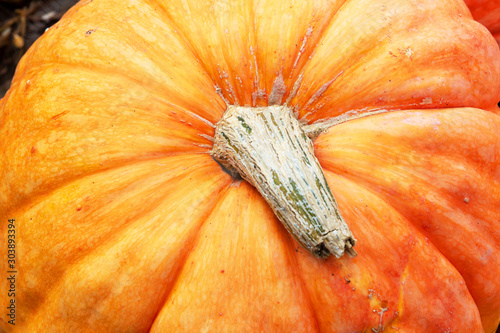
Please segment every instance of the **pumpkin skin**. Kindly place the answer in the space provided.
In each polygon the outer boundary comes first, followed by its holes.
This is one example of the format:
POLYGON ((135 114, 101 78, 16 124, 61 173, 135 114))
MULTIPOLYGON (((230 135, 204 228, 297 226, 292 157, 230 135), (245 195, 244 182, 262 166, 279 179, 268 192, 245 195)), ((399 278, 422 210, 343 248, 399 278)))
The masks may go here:
MULTIPOLYGON (((489 32, 472 18, 463 1, 410 0, 402 1, 258 1, 93 1, 82 1, 32 46, 19 65, 11 88, 1 103, 0 211, 2 245, 6 240, 8 219, 15 219, 17 230, 16 331, 105 332, 237 331, 358 332, 382 330, 386 332, 493 332, 500 321, 499 241, 500 201, 500 117, 496 104, 500 99, 500 52, 489 32), (226 108, 215 87, 230 104, 264 106, 282 79, 286 92, 280 101, 293 107, 305 122, 352 114, 367 116, 334 126, 315 140, 315 151, 343 215, 358 241, 356 258, 318 260, 301 248, 284 229, 256 190, 245 182, 232 180, 208 154, 215 125, 226 108)), ((7 248, 1 247, 3 273, 7 271, 7 248)), ((2 312, 1 330, 14 331, 2 312)), ((0 293, 7 295, 7 280, 2 279, 0 293)), ((9 299, 1 297, 0 304, 4 310, 9 299)))
POLYGON ((500 0, 465 0, 473 16, 476 20, 480 22, 488 28, 495 38, 500 45, 500 0))

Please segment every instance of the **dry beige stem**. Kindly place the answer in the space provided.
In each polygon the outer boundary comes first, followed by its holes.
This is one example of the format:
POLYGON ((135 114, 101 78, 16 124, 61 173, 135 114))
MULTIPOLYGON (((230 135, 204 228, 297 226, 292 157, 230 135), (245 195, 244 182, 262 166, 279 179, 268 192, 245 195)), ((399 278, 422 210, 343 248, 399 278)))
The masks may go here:
POLYGON ((234 175, 238 174, 254 186, 263 196, 285 227, 301 245, 317 257, 325 258, 332 254, 339 258, 346 252, 353 257, 357 253, 352 249, 356 241, 341 215, 336 202, 329 188, 320 165, 314 154, 313 144, 301 127, 300 123, 292 114, 292 110, 285 106, 274 106, 253 108, 249 107, 228 106, 223 118, 217 123, 212 156, 234 175))

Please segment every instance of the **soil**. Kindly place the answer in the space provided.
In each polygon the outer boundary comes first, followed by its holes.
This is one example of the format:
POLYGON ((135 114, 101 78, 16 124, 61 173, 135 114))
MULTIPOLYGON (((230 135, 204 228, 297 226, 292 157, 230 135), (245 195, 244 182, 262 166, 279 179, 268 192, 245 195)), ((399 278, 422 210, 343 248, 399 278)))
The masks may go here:
POLYGON ((40 35, 49 27, 56 23, 68 9, 78 2, 77 0, 0 0, 0 99, 4 96, 9 87, 17 65, 22 56, 40 35))

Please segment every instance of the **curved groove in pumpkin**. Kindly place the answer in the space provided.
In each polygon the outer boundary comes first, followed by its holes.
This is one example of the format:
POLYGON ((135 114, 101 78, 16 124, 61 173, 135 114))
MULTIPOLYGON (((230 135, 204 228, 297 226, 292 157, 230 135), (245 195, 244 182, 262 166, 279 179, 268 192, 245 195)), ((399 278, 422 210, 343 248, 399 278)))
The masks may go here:
MULTIPOLYGON (((102 75, 98 81, 103 82, 103 78, 109 78, 117 75, 121 80, 126 82, 128 86, 139 88, 144 90, 144 95, 150 94, 158 101, 169 107, 173 107, 186 113, 186 115, 195 121, 200 119, 204 119, 205 124, 216 122, 222 115, 226 107, 222 102, 210 104, 210 108, 203 108, 190 105, 183 105, 184 101, 169 101, 164 98, 166 91, 161 87, 153 86, 149 86, 145 89, 144 84, 139 77, 122 73, 117 74, 116 69, 93 65, 91 69, 84 65, 86 59, 82 58, 72 58, 72 60, 81 60, 83 63, 73 62, 65 62, 59 61, 56 63, 44 63, 38 66, 35 66, 28 71, 24 72, 23 76, 17 77, 17 80, 22 80, 30 76, 29 82, 34 78, 29 74, 34 73, 39 74, 45 67, 53 69, 54 65, 81 73, 87 72, 93 74, 102 75), (194 113, 198 118, 194 118, 189 112, 194 113), (208 113, 207 110, 213 111, 213 114, 208 113)), ((10 90, 15 91, 15 89, 10 90)), ((214 100, 209 101, 214 102, 214 100)))
MULTIPOLYGON (((64 331, 72 331, 71 325, 80 320, 86 320, 91 325, 92 320, 99 320, 121 310, 120 316, 115 313, 115 319, 123 316, 128 319, 120 323, 112 320, 105 320, 111 328, 117 325, 130 325, 122 328, 139 327, 144 330, 150 325, 162 303, 185 256, 189 251, 192 239, 218 199, 218 195, 231 179, 222 173, 214 177, 218 167, 211 159, 192 156, 192 166, 185 170, 186 157, 164 159, 156 163, 143 163, 142 167, 149 171, 144 175, 135 170, 114 170, 107 175, 100 175, 100 180, 113 184, 113 177, 119 177, 121 186, 110 192, 103 189, 104 195, 84 203, 81 210, 55 208, 68 215, 70 220, 80 217, 80 227, 74 228, 79 222, 71 221, 72 228, 65 232, 66 227, 60 226, 53 230, 45 230, 53 235, 58 247, 67 247, 50 270, 46 260, 37 260, 42 270, 37 274, 32 270, 24 277, 29 285, 33 279, 38 279, 39 283, 53 283, 46 286, 38 286, 37 290, 44 290, 48 296, 44 298, 56 300, 39 306, 33 316, 48 326, 53 325, 64 331), (142 313, 137 313, 133 299, 141 300, 144 307, 142 313), (156 286, 148 295, 143 290, 145 285, 156 286), (120 178, 125 172, 132 175, 135 181, 120 178), (135 264, 131 271, 123 265, 124 261, 135 264), (55 233, 63 233, 66 239, 63 243, 55 233), (82 222, 87 221, 96 221, 93 228, 82 222), (58 307, 65 303, 65 310, 61 313, 58 307), (80 298, 77 307, 72 301, 76 298, 80 298), (132 206, 139 199, 143 204, 132 206), (65 313, 71 314, 70 318, 65 318, 65 313), (101 203, 110 200, 107 206, 101 203), (50 278, 44 279, 45 274, 49 274, 50 278), (61 273, 58 279, 57 270, 61 273), (130 242, 122 242, 126 238, 130 242)), ((50 258, 53 246, 49 244, 42 244, 48 248, 45 252, 39 247, 40 255, 50 258)), ((84 193, 85 184, 78 184, 79 193, 71 195, 78 197, 84 193)), ((49 219, 35 212, 31 214, 48 224, 49 219)), ((54 223, 66 223, 64 218, 59 217, 54 223)), ((96 177, 89 177, 86 182, 96 181, 96 177)), ((59 196, 67 196, 63 188, 59 196)), ((67 186, 66 192, 72 190, 74 186, 67 186)), ((32 236, 29 240, 38 244, 32 236)), ((35 327, 30 327, 30 331, 36 331, 35 327)), ((31 304, 25 300, 24 304, 31 304)))
MULTIPOLYGON (((376 250, 371 249, 360 252, 361 256, 350 260, 336 260, 331 258, 319 263, 311 259, 309 255, 291 238, 291 243, 295 242, 296 254, 295 264, 299 269, 299 274, 305 286, 309 284, 304 282, 314 280, 314 288, 306 289, 309 296, 317 319, 317 313, 323 313, 318 320, 319 332, 330 332, 330 327, 343 328, 349 331, 356 329, 356 331, 373 331, 378 332, 385 329, 391 324, 391 328, 399 331, 405 322, 401 323, 400 319, 405 302, 402 291, 410 264, 407 259, 401 261, 402 266, 398 266, 400 262, 395 263, 393 255, 390 261, 384 261, 385 257, 380 252, 379 244, 376 250), (381 276, 388 277, 388 270, 391 276, 401 277, 401 284, 395 283, 386 290, 376 290, 377 281, 372 277, 381 276), (350 313, 350 321, 332 322, 336 317, 334 313, 324 314, 330 309, 340 309, 350 313), (373 262, 377 262, 377 266, 370 268, 361 278, 348 272, 358 273, 373 262), (398 295, 393 295, 393 300, 387 301, 387 294, 399 289, 398 295), (397 267, 377 271, 373 269, 383 265, 397 267), (324 293, 336 296, 328 299, 324 297, 324 293), (389 305, 396 305, 384 316, 383 314, 389 310, 389 305), (344 304, 352 305, 353 309, 348 309, 344 304), (330 293, 326 291, 330 288, 336 288, 330 293), (376 258, 365 259, 375 254, 376 258)), ((358 206, 365 206, 366 202, 373 206, 381 206, 373 203, 380 199, 371 191, 334 172, 325 170, 325 176, 332 191, 337 199, 336 190, 341 190, 342 194, 339 198, 343 198, 350 203, 340 206, 342 213, 349 212, 350 220, 345 220, 350 226, 359 224, 359 218, 350 217, 354 211, 359 214, 358 206), (364 196, 372 197, 372 201, 364 199, 364 196), (344 190, 354 191, 354 196, 344 190), (348 199, 344 198, 346 194, 354 198, 348 199), (354 201, 359 201, 358 205, 353 205, 354 201)), ((366 218, 366 222, 374 227, 370 229, 366 226, 355 229, 357 234, 358 230, 370 235, 370 237, 363 236, 360 240, 364 243, 363 247, 370 247, 374 244, 388 243, 405 253, 406 258, 414 252, 415 245, 412 241, 408 243, 410 247, 397 244, 409 240, 405 238, 393 237, 387 230, 383 233, 385 241, 380 243, 369 238, 374 234, 375 224, 383 218, 366 218)), ((397 214, 404 224, 410 225, 407 220, 397 214)), ((411 230, 417 233, 417 238, 424 238, 418 230, 411 230)), ((385 210, 391 206, 384 202, 387 206, 385 210)), ((413 321, 408 320, 411 326, 413 321)), ((410 240, 414 238, 410 234, 410 240)), ((389 223, 393 226, 394 222, 389 223)))
MULTIPOLYGON (((65 114, 76 115, 84 115, 109 120, 113 117, 119 119, 125 112, 131 115, 137 111, 149 111, 140 119, 131 117, 130 127, 140 123, 153 125, 162 120, 161 129, 166 130, 166 125, 173 127, 168 122, 176 122, 175 129, 183 134, 173 135, 175 137, 186 137, 189 132, 195 132, 213 136, 213 122, 203 116, 202 112, 195 107, 170 102, 162 96, 166 93, 160 89, 147 89, 134 77, 117 73, 112 69, 96 66, 91 69, 79 67, 74 63, 67 63, 60 62, 40 65, 24 74, 29 77, 30 85, 47 83, 48 76, 52 76, 50 80, 56 79, 63 80, 72 87, 72 91, 66 91, 66 95, 56 95, 60 92, 45 89, 44 93, 47 98, 56 98, 60 102, 64 102, 65 114), (97 99, 100 109, 104 109, 105 97, 112 95, 117 98, 111 106, 122 109, 118 111, 107 105, 109 110, 102 111, 103 114, 96 114, 95 109, 89 110, 93 103, 88 101, 88 106, 84 109, 74 109, 68 110, 72 105, 81 103, 82 97, 76 97, 89 95, 97 99), (107 83, 107 88, 89 88, 98 78, 101 83, 107 83), (46 73, 53 70, 55 64, 59 70, 63 70, 65 74, 46 73), (75 79, 75 72, 87 77, 75 79), (154 118, 152 122, 144 121, 148 118, 154 118), (154 104, 158 104, 164 107, 159 107, 154 104)), ((42 109, 37 111, 36 116, 39 125, 33 127, 31 123, 24 126, 31 126, 30 131, 46 129, 48 121, 60 119, 50 115, 58 113, 56 105, 49 110, 42 109), (38 119, 45 115, 46 119, 38 119)), ((196 135, 191 135, 190 140, 194 143, 208 143, 196 135)), ((10 114, 6 112, 2 115, 4 119, 2 128, 6 123, 10 114)), ((30 95, 25 97, 29 101, 33 94, 30 90, 30 95)), ((12 93, 21 94, 14 87, 12 93)), ((221 117, 223 113, 223 107, 219 111, 221 117)), ((169 136, 175 133, 167 132, 169 136)))
POLYGON ((111 72, 119 73, 127 77, 132 77, 135 82, 142 82, 158 96, 170 96, 172 102, 181 101, 184 106, 213 122, 222 114, 224 105, 220 100, 213 87, 212 81, 183 43, 173 28, 159 16, 156 10, 139 7, 135 8, 138 4, 130 5, 125 8, 121 2, 115 5, 123 8, 110 16, 100 3, 94 2, 86 5, 77 5, 80 12, 73 20, 63 20, 45 33, 59 42, 51 42, 49 38, 39 39, 28 52, 19 65, 15 81, 25 69, 25 63, 30 62, 30 68, 35 68, 42 60, 33 56, 38 52, 47 52, 43 62, 65 63, 86 68, 106 68, 111 72), (99 27, 91 37, 85 37, 85 27, 99 27), (136 19, 137 11, 141 12, 141 20, 136 19), (121 22, 120 29, 116 29, 116 21, 121 22), (87 59, 90 51, 93 55, 92 60, 87 59), (66 56, 70 48, 72 57, 66 56), (154 31, 148 31, 152 26, 156 27, 154 31))
MULTIPOLYGON (((291 234, 286 231, 286 228, 284 231, 288 236, 287 240, 287 244, 286 248, 288 249, 289 261, 292 272, 293 270, 293 275, 298 277, 301 283, 301 287, 303 292, 304 298, 308 304, 308 308, 313 317, 314 325, 316 328, 316 332, 320 333, 322 332, 320 323, 320 319, 317 314, 315 310, 311 290, 307 288, 308 281, 305 278, 303 274, 299 264, 298 253, 305 253, 310 256, 310 253, 306 250, 295 240, 291 234)), ((276 223, 281 224, 279 220, 275 218, 276 223)), ((330 256, 331 261, 332 256, 330 256)))
MULTIPOLYGON (((92 68, 85 66, 85 58, 71 58, 76 62, 66 62, 60 61, 52 63, 48 62, 32 67, 27 71, 23 72, 23 76, 18 77, 17 80, 22 80, 30 76, 29 80, 31 84, 34 76, 29 74, 38 75, 47 68, 57 74, 60 69, 64 69, 80 73, 88 73, 89 76, 94 76, 99 77, 99 82, 103 83, 114 77, 121 79, 121 88, 127 91, 131 90, 137 94, 142 96, 151 95, 156 100, 162 103, 165 107, 174 108, 184 113, 195 122, 203 118, 204 124, 215 123, 223 115, 226 105, 222 102, 218 103, 208 103, 208 100, 203 101, 211 107, 188 104, 186 100, 178 100, 174 101, 165 99, 166 91, 161 87, 156 85, 144 87, 144 82, 142 82, 140 77, 122 73, 117 73, 116 69, 103 66, 93 65, 92 68), (198 118, 193 117, 194 113, 198 118), (207 112, 208 109, 213 113, 207 112), (57 67, 56 71, 53 67, 57 67), (81 63, 77 62, 79 59, 81 63)), ((200 104, 200 100, 192 100, 195 104, 200 104)), ((97 81, 90 82, 88 87, 97 81)), ((100 91, 103 92, 103 87, 100 87, 100 91)), ((210 98, 210 102, 216 101, 210 98)), ((177 93, 170 93, 177 96, 177 93)), ((216 94, 214 97, 219 98, 216 94)), ((16 91, 13 87, 12 91, 16 91)), ((206 89, 205 93, 210 89, 206 89)))
POLYGON ((328 133, 319 137, 316 143, 317 156, 325 169, 345 176, 370 189, 376 193, 410 221, 430 239, 454 265, 463 276, 472 295, 478 302, 486 331, 491 331, 498 318, 499 301, 497 296, 500 285, 483 267, 500 265, 499 258, 487 254, 496 252, 498 234, 493 225, 500 217, 500 189, 496 159, 500 158, 500 148, 494 139, 500 128, 500 117, 493 113, 477 109, 446 109, 439 110, 392 112, 357 120, 330 128, 328 133), (457 151, 463 158, 457 161, 457 151), (365 163, 358 163, 361 156, 365 163))
MULTIPOLYGON (((23 226, 23 231, 32 236, 24 240, 24 245, 37 251, 29 251, 32 256, 41 255, 36 261, 42 264, 43 268, 49 270, 50 265, 46 264, 51 253, 64 246, 65 252, 61 254, 66 257, 73 255, 77 258, 83 255, 84 249, 78 242, 80 234, 84 234, 88 249, 95 243, 101 243, 106 234, 112 233, 115 229, 125 225, 143 212, 144 207, 132 208, 136 206, 132 199, 143 194, 156 200, 161 199, 160 194, 165 192, 162 184, 172 178, 176 179, 189 172, 208 168, 218 172, 216 165, 209 156, 190 155, 169 157, 151 161, 142 161, 80 178, 64 185, 43 197, 37 198, 32 200, 29 207, 18 207, 16 211, 5 212, 6 216, 13 216, 30 222, 23 226), (97 220, 93 225, 86 220, 102 213, 102 218, 111 229, 105 232, 103 223, 97 220), (113 216, 113 211, 131 210, 124 220, 113 216), (44 230, 37 230, 38 220, 44 221, 44 230), (42 240, 50 233, 53 237, 48 241, 42 240), (66 219, 71 220, 77 227, 70 226, 66 219), (193 162, 188 168, 183 163, 187 161, 193 162), (57 211, 61 217, 54 216, 53 211, 57 211), (47 210, 46 202, 52 203, 47 210), (151 190, 155 186, 159 192, 151 190), (164 175, 162 179, 157 179, 160 175, 164 175), (88 192, 93 193, 89 197, 88 192), (131 202, 129 207, 127 202, 131 202)), ((45 282, 51 282, 57 280, 57 274, 52 272, 51 278, 45 282)), ((60 259, 52 264, 64 265, 64 260, 60 259)), ((33 275, 39 276, 35 267, 33 275)), ((229 178, 221 173, 224 177, 229 178)))
POLYGON ((185 252, 184 256, 179 261, 180 263, 178 268, 170 280, 171 281, 168 292, 166 292, 159 305, 153 321, 147 331, 150 332, 161 311, 167 304, 173 292, 179 283, 179 278, 187 263, 191 254, 196 247, 200 237, 201 231, 207 220, 209 220, 217 206, 224 200, 231 187, 236 186, 234 185, 240 181, 235 181, 231 179, 227 183, 219 187, 216 199, 212 200, 211 204, 208 209, 204 212, 203 216, 189 241, 189 246, 185 247, 190 249, 185 252))
POLYGON ((325 332, 333 325, 341 331, 359 331, 392 327, 404 331, 414 329, 415 320, 425 318, 425 322, 419 322, 419 331, 439 331, 438 327, 449 327, 453 331, 477 331, 481 329, 479 313, 461 275, 449 262, 410 222, 376 193, 355 182, 331 172, 326 172, 326 177, 347 222, 359 240, 358 256, 351 260, 329 260, 323 263, 316 262, 306 255, 298 253, 303 278, 307 281, 316 281, 307 285, 315 296, 316 309, 323 314, 321 326, 325 332), (330 322, 335 316, 336 309, 344 307, 347 303, 353 310, 346 309, 350 316, 343 322, 330 322), (442 288, 443 280, 450 288, 442 288), (338 300, 333 297, 325 295, 338 295, 338 300), (440 319, 443 313, 446 318, 444 321, 440 319), (384 280, 376 278, 384 275, 384 280), (379 313, 385 308, 384 315, 379 313))
POLYGON ((479 22, 489 29, 492 34, 498 43, 500 44, 500 9, 498 1, 467 0, 464 1, 468 6, 474 18, 479 22))
POLYGON ((334 23, 316 48, 315 53, 304 72, 304 78, 298 96, 291 101, 300 111, 300 119, 309 114, 309 122, 340 115, 353 109, 402 109, 464 106, 489 108, 500 98, 498 75, 500 71, 500 63, 495 60, 500 57, 497 46, 489 43, 486 28, 478 29, 478 23, 473 21, 465 6, 455 12, 442 12, 434 10, 435 3, 430 1, 419 2, 419 10, 414 10, 409 3, 372 2, 362 9, 364 13, 375 12, 376 16, 371 20, 364 20, 365 15, 359 15, 359 1, 351 1, 342 7, 342 12, 334 18, 339 21, 334 23), (412 37, 416 31, 431 29, 441 35, 450 36, 450 42, 441 48, 434 45, 432 39, 412 37), (391 35, 392 29, 408 31, 409 35, 391 35), (487 49, 484 54, 472 54, 469 49, 487 49), (387 17, 382 16, 379 6, 386 6, 387 17), (473 94, 467 92, 472 83, 478 90, 473 94), (425 15, 436 20, 421 19, 425 15), (479 65, 485 71, 476 71, 479 65), (313 98, 314 103, 307 104, 313 98), (366 26, 371 29, 358 28, 366 26), (478 87, 477 82, 483 82, 478 87), (460 67, 454 66, 458 62, 460 67), (439 100, 434 97, 440 95, 439 100))
POLYGON ((189 51, 192 55, 197 61, 203 69, 206 74, 211 78, 211 82, 215 84, 214 78, 209 74, 211 74, 205 64, 201 59, 194 46, 192 42, 188 37, 183 30, 181 25, 177 24, 177 23, 166 8, 162 6, 163 2, 159 2, 158 0, 145 0, 142 2, 148 3, 152 3, 160 8, 161 14, 166 20, 166 21, 170 23, 171 29, 175 31, 179 35, 179 39, 183 41, 189 51))
POLYGON ((258 14, 254 21, 254 28, 256 32, 254 45, 259 45, 255 50, 255 61, 259 64, 260 74, 263 78, 264 91, 267 96, 267 103, 262 103, 262 107, 273 104, 284 104, 294 93, 294 88, 300 86, 304 71, 316 52, 314 46, 321 42, 324 34, 332 23, 334 18, 348 0, 342 0, 328 3, 319 1, 315 3, 313 8, 309 8, 304 1, 288 2, 258 1, 256 10, 258 14), (274 103, 270 100, 275 90, 284 88, 285 91, 278 103, 274 103), (300 12, 301 22, 289 22, 290 12, 300 12), (264 11, 258 8, 269 8, 264 11))
MULTIPOLYGON (((9 202, 8 207, 13 207, 16 206, 16 209, 23 209, 27 207, 27 205, 42 201, 44 196, 50 195, 61 188, 67 186, 76 181, 92 176, 97 175, 129 166, 133 166, 145 162, 153 162, 165 158, 165 156, 151 156, 146 159, 133 161, 125 161, 115 166, 98 169, 88 173, 83 173, 69 177, 61 181, 51 181, 54 186, 38 191, 33 191, 23 195, 19 198, 13 198, 10 200, 6 200, 9 202)), ((167 157, 187 156, 194 155, 190 153, 171 155, 167 157)), ((7 207, 6 211, 11 210, 7 207)), ((207 152, 206 156, 209 156, 207 152)))
POLYGON ((317 331, 315 320, 303 291, 302 284, 291 265, 290 237, 260 194, 249 184, 244 181, 233 183, 202 226, 192 250, 174 288, 152 327, 151 332, 191 331, 196 332, 205 329, 216 331, 240 331, 242 327, 249 331, 284 331, 286 327, 292 327, 298 331, 317 331))
MULTIPOLYGON (((149 0, 145 0, 145 2, 155 3, 161 10, 161 14, 170 24, 173 30, 179 35, 179 39, 183 41, 186 48, 192 54, 208 76, 212 82, 211 88, 213 88, 213 92, 215 92, 215 86, 222 86, 217 83, 215 66, 207 66, 206 60, 208 57, 204 56, 191 38, 188 38, 188 34, 186 31, 188 26, 194 26, 197 22, 202 24, 207 22, 205 18, 188 21, 192 11, 198 11, 198 14, 202 17, 209 15, 211 11, 208 7, 209 2, 197 2, 196 6, 208 6, 203 10, 189 7, 189 3, 171 2, 172 3, 149 0), (183 17, 178 17, 176 21, 169 13, 170 11, 175 12, 171 7, 175 7, 176 6, 188 6, 187 15, 183 17), (189 22, 183 29, 179 23, 179 21, 183 19, 189 22)), ((206 41, 201 44, 221 52, 225 52, 226 48, 230 48, 226 46, 220 45, 211 46, 210 41, 206 41)), ((233 80, 232 85, 235 86, 235 75, 226 75, 223 77, 227 80, 233 80)), ((230 98, 226 95, 226 99, 230 100, 231 105, 236 103, 235 98, 230 98)), ((215 33, 218 29, 212 25, 209 29, 215 33)), ((193 36, 201 37, 204 35, 198 32, 193 34, 193 36)), ((225 59, 222 57, 217 57, 218 60, 225 59)), ((218 100, 222 102, 223 101, 218 95, 218 100)), ((225 75, 223 73, 219 72, 219 76, 225 75)), ((244 81, 249 84, 252 81, 248 81, 244 81)), ((243 2, 243 4, 247 4, 249 2, 243 2)), ((230 5, 234 5, 232 1, 230 5)))
MULTIPOLYGON (((36 110, 26 123, 22 113, 3 113, 1 126, 2 136, 8 136, 8 127, 16 128, 16 135, 1 141, 0 146, 10 158, 3 158, 0 162, 4 174, 15 167, 17 172, 10 175, 10 182, 18 185, 8 187, 3 194, 11 206, 21 202, 31 194, 44 194, 62 184, 76 178, 143 160, 160 158, 169 155, 189 153, 207 153, 212 144, 206 137, 213 135, 214 129, 201 120, 193 116, 187 111, 163 105, 163 101, 153 98, 148 98, 145 90, 126 84, 129 89, 123 91, 121 76, 109 75, 101 81, 107 82, 106 88, 92 86, 93 79, 98 80, 99 73, 88 72, 84 78, 63 66, 59 67, 64 73, 53 74, 50 69, 40 71, 30 79, 30 92, 25 94, 20 87, 12 92, 24 95, 23 102, 36 110), (72 86, 72 90, 66 90, 64 94, 50 86, 55 77, 72 86), (43 93, 46 99, 55 101, 49 108, 41 104, 34 92, 43 93), (70 110, 66 115, 57 119, 52 118, 63 111, 70 110)), ((1 106, 5 109, 13 108, 12 102, 7 101, 1 106)))
MULTIPOLYGON (((290 93, 301 72, 305 62, 309 61, 309 56, 313 51, 313 47, 305 47, 305 42, 313 46, 319 40, 324 30, 338 10, 343 5, 344 1, 339 1, 335 6, 318 3, 316 7, 311 9, 302 2, 297 2, 292 4, 272 3, 255 5, 250 2, 228 3, 229 7, 246 6, 244 18, 236 20, 232 17, 222 15, 217 17, 211 16, 211 8, 218 5, 210 2, 195 3, 201 8, 189 8, 194 12, 199 13, 207 19, 189 21, 185 26, 191 28, 191 39, 183 29, 179 30, 188 47, 209 74, 215 85, 222 88, 222 94, 231 104, 250 105, 255 106, 255 94, 262 96, 269 96, 277 76, 265 77, 268 67, 275 68, 269 72, 281 72, 287 91, 282 100, 290 93), (289 10, 300 11, 301 9, 311 11, 306 14, 302 10, 301 17, 308 16, 299 27, 295 24, 283 24, 289 16, 289 10), (231 29, 238 31, 240 25, 248 28, 248 39, 243 42, 243 47, 240 40, 231 39, 232 34, 238 34, 231 29), (210 34, 208 37, 200 33, 201 28, 197 27, 195 23, 202 25, 210 23, 210 27, 217 35, 210 34), (274 14, 272 22, 268 22, 270 15, 257 9, 263 6, 277 6, 277 10, 269 9, 274 14), (244 62, 240 67, 233 68, 227 65, 236 62, 235 45, 244 62), (292 49, 291 54, 281 54, 282 50, 292 49), (284 20, 275 19, 275 15, 283 15, 284 20), (278 27, 266 25, 281 22, 278 27), (277 42, 267 42, 270 38, 275 38, 277 42), (204 45, 210 45, 209 51, 205 50, 204 45), (322 12, 321 16, 314 16, 318 12, 322 12), (282 38, 291 34, 293 38, 282 38), (281 48, 283 43, 291 44, 281 48), (293 47, 291 43, 295 43, 297 47, 293 47), (251 23, 243 24, 245 20, 251 23), (259 42, 259 35, 261 40, 264 44, 259 42), (268 62, 273 63, 269 67, 268 62), (266 49, 269 44, 270 50, 266 49)), ((161 4, 163 15, 177 27, 182 26, 176 22, 183 19, 188 21, 190 16, 174 19, 169 14, 167 6, 174 7, 181 3, 172 3, 168 5, 161 4)))

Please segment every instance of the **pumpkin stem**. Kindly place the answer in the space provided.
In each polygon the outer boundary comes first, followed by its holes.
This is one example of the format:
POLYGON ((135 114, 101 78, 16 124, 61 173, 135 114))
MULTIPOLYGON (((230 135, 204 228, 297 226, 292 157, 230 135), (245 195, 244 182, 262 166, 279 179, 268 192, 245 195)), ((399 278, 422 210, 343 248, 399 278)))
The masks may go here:
POLYGON ((221 120, 217 122, 212 156, 233 175, 238 174, 254 186, 266 200, 285 227, 302 246, 318 258, 325 258, 332 254, 339 258, 346 252, 352 256, 357 255, 353 248, 356 241, 340 213, 336 201, 331 192, 324 176, 323 171, 315 155, 312 140, 306 135, 297 119, 292 114, 291 109, 285 106, 273 106, 252 108, 229 105, 221 120))

